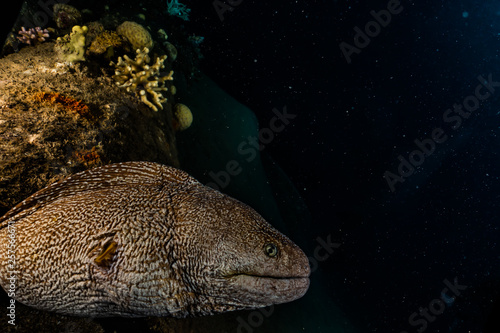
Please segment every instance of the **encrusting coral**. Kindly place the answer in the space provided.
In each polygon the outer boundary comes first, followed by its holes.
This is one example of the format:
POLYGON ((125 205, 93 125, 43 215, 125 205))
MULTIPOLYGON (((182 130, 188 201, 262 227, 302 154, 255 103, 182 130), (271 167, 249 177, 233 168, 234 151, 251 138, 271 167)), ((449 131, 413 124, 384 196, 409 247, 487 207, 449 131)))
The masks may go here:
POLYGON ((166 33, 163 29, 159 29, 157 32, 158 39, 159 39, 161 44, 162 44, 164 49, 167 53, 169 62, 173 62, 176 60, 177 56, 178 53, 176 48, 174 45, 167 41, 168 37, 166 33))
POLYGON ((74 26, 70 35, 65 35, 63 38, 59 37, 55 46, 55 48, 59 56, 62 60, 70 62, 85 61, 85 36, 88 30, 87 26, 74 26))
POLYGON ((63 3, 56 3, 53 7, 53 18, 56 23, 56 26, 61 29, 69 29, 69 28, 80 24, 82 20, 81 12, 74 7, 63 3))
POLYGON ((20 35, 16 38, 21 42, 30 45, 34 45, 42 42, 46 40, 44 39, 49 37, 49 31, 46 29, 41 30, 41 27, 29 28, 31 29, 27 30, 23 26, 19 32, 17 33, 20 35))
POLYGON ((120 48, 125 49, 124 44, 128 45, 125 40, 114 31, 104 31, 96 36, 95 36, 93 40, 88 48, 88 53, 95 55, 100 55, 105 54, 108 58, 112 56, 116 48, 120 48))
POLYGON ((118 86, 125 89, 129 92, 133 92, 139 95, 142 102, 155 111, 158 111, 158 108, 163 109, 162 103, 166 101, 161 92, 169 90, 165 85, 165 81, 169 80, 173 80, 173 70, 166 76, 160 77, 160 71, 164 66, 164 62, 167 57, 166 55, 156 58, 154 65, 149 65, 150 60, 148 47, 143 49, 137 49, 137 55, 135 59, 131 59, 126 55, 119 57, 117 63, 112 62, 109 64, 115 66, 115 74, 113 78, 118 86))

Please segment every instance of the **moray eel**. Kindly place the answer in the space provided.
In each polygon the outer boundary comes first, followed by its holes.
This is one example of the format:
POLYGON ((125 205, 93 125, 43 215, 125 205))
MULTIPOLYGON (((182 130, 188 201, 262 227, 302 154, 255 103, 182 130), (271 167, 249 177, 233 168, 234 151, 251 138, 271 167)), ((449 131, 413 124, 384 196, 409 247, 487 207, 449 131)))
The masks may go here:
POLYGON ((22 303, 35 308, 70 315, 97 317, 122 316, 126 317, 159 316, 186 317, 212 314, 235 310, 256 308, 295 300, 303 296, 308 289, 310 269, 307 257, 299 247, 275 229, 250 207, 200 183, 183 171, 151 162, 125 162, 105 166, 78 173, 43 189, 21 202, 0 219, 0 283, 9 296, 22 303))

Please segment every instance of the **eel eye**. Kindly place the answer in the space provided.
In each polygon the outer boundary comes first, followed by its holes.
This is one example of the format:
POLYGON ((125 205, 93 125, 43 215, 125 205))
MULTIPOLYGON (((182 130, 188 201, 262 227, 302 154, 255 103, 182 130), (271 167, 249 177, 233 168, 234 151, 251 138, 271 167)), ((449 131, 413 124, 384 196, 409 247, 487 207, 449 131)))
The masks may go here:
POLYGON ((271 243, 269 243, 264 246, 264 250, 265 254, 269 257, 276 257, 278 254, 278 249, 276 245, 271 243))

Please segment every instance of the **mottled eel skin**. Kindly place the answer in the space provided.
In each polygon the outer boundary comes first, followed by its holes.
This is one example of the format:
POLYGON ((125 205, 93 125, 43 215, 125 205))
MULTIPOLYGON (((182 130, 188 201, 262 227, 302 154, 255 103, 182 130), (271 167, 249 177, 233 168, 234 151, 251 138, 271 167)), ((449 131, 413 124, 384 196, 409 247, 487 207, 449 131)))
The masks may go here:
POLYGON ((0 284, 16 300, 34 308, 72 315, 97 317, 120 316, 132 317, 149 316, 165 316, 182 317, 220 313, 233 310, 254 308, 292 301, 304 295, 308 288, 310 270, 307 258, 299 247, 275 229, 251 208, 240 202, 203 185, 181 170, 149 162, 128 162, 109 165, 75 174, 36 193, 16 206, 0 219, 0 284), (10 282, 14 282, 15 290, 10 290, 10 282))

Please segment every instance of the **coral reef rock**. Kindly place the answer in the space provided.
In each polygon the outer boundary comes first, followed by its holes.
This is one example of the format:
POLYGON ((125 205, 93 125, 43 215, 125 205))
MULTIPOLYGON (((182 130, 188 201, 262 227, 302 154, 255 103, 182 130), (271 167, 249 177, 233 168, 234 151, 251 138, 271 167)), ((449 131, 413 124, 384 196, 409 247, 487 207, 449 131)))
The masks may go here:
POLYGON ((141 50, 137 49, 137 57, 133 60, 126 55, 119 57, 117 63, 112 62, 109 64, 116 67, 115 74, 113 77, 118 87, 124 88, 129 92, 133 92, 139 95, 141 101, 153 110, 158 112, 158 108, 163 109, 162 103, 166 102, 166 98, 163 97, 162 92, 169 90, 165 85, 165 81, 173 80, 173 70, 166 76, 160 77, 160 71, 164 66, 164 62, 167 57, 166 55, 156 58, 154 65, 149 65, 150 60, 148 47, 141 50), (151 100, 148 99, 148 95, 151 100))
POLYGON ((89 69, 79 64, 60 63, 52 42, 46 42, 35 46, 23 48, 18 52, 0 59, 0 144, 0 214, 36 191, 59 179, 83 170, 109 163, 134 160, 153 161, 174 166, 179 165, 175 143, 175 135, 172 125, 172 105, 166 102, 161 112, 152 112, 134 96, 117 87, 109 76, 89 74, 89 69))
POLYGON ((153 41, 151 36, 149 32, 141 25, 135 22, 131 21, 126 21, 119 25, 116 30, 118 34, 124 36, 131 44, 134 50, 148 48, 150 49, 153 45, 153 41))

